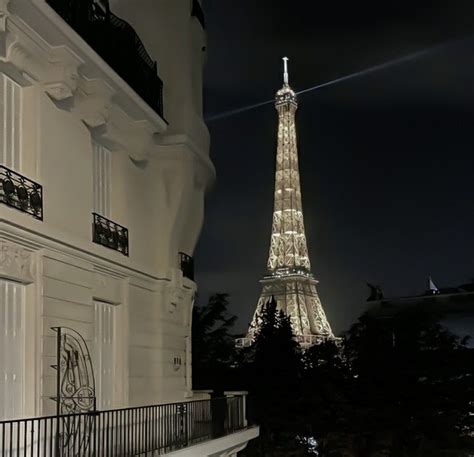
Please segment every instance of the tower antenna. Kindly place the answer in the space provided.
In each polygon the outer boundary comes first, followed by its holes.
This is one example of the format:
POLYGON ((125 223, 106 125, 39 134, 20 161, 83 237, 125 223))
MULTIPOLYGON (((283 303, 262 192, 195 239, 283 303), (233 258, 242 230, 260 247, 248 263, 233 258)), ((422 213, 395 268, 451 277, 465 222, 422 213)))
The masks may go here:
POLYGON ((284 84, 288 85, 289 83, 288 66, 288 57, 284 57, 282 58, 284 65, 284 84))

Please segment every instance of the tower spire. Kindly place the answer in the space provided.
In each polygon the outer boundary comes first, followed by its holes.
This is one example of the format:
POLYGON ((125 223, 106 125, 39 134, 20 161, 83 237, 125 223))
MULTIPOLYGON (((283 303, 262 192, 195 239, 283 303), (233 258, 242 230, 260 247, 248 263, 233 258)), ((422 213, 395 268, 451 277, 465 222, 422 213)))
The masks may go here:
POLYGON ((289 57, 283 57, 282 60, 283 60, 284 68, 284 72, 283 76, 284 84, 287 85, 289 84, 288 64, 289 59, 287 58, 289 57))

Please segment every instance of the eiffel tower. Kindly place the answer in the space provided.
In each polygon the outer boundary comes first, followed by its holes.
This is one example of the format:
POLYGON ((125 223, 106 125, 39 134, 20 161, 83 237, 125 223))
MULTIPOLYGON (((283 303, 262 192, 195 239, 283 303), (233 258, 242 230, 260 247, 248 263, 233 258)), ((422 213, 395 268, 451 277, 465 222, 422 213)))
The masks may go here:
POLYGON ((317 292, 316 286, 318 282, 312 275, 305 233, 302 206, 295 121, 295 113, 298 107, 296 94, 289 85, 288 70, 288 58, 284 57, 284 85, 276 94, 275 105, 278 115, 278 137, 276 163, 273 221, 269 256, 267 265, 268 275, 261 280, 262 290, 253 319, 246 337, 237 339, 236 346, 243 347, 250 345, 259 326, 258 317, 266 303, 274 298, 277 303, 277 309, 281 310, 289 317, 296 340, 305 348, 334 337, 317 292))

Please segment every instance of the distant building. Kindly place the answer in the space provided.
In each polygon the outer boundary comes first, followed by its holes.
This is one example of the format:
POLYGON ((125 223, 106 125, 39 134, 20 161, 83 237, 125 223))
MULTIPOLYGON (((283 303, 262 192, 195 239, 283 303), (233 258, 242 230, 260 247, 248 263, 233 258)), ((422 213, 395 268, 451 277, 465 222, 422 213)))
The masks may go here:
POLYGON ((246 337, 237 339, 236 343, 238 347, 250 346, 259 325, 258 318, 263 308, 273 297, 277 301, 277 310, 281 310, 289 317, 295 338, 304 348, 334 337, 316 288, 318 282, 312 274, 306 239, 301 194, 295 116, 298 107, 296 94, 289 85, 287 58, 284 58, 284 68, 283 87, 277 91, 275 98, 275 107, 278 113, 278 128, 273 219, 269 256, 267 264, 268 275, 261 280, 262 290, 250 328, 246 337))
POLYGON ((0 422, 0 455, 157 455, 203 442, 196 447, 172 455, 233 455, 258 433, 256 428, 246 428, 244 397, 230 392, 227 400, 209 401, 209 394, 192 391, 191 354, 191 320, 196 288, 192 255, 203 223, 205 191, 214 178, 214 168, 209 158, 209 134, 202 115, 202 77, 206 42, 203 14, 198 0, 153 0, 147 1, 109 0, 0 0, 0 422), (47 420, 43 417, 68 413, 72 417, 47 420), (38 417, 24 422, 5 420, 38 417), (97 408, 98 415, 86 415, 97 408))
POLYGON ((368 285, 372 292, 367 301, 369 305, 368 314, 383 318, 388 318, 405 309, 416 306, 421 307, 426 310, 450 318, 455 316, 468 315, 474 316, 474 282, 467 283, 453 287, 438 288, 429 276, 427 289, 418 295, 403 297, 398 297, 384 298, 381 288, 377 286, 368 285))

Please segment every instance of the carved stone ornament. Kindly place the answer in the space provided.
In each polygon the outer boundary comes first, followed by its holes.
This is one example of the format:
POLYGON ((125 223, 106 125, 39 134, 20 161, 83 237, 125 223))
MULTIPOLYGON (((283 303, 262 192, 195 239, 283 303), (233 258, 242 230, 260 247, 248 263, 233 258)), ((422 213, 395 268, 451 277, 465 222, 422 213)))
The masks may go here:
POLYGON ((9 14, 8 11, 8 5, 10 1, 11 0, 0 0, 0 32, 5 32, 6 28, 6 21, 9 14))
POLYGON ((109 116, 108 112, 114 91, 107 83, 100 79, 91 80, 79 79, 78 89, 75 96, 75 101, 74 110, 78 113, 81 118, 89 127, 94 128, 104 125, 107 121, 109 116))
POLYGON ((32 253, 19 246, 9 242, 4 241, 0 241, 0 278, 3 278, 17 281, 25 284, 32 283, 34 280, 32 272, 32 264, 33 262, 32 253))
POLYGON ((77 86, 79 76, 78 69, 83 62, 65 46, 55 48, 52 48, 49 54, 49 65, 47 74, 44 77, 43 84, 47 93, 56 100, 62 100, 73 96, 77 86))
POLYGON ((168 286, 168 295, 167 299, 168 305, 168 309, 169 313, 173 314, 180 306, 184 298, 184 292, 181 288, 177 287, 170 286, 169 288, 168 286))

